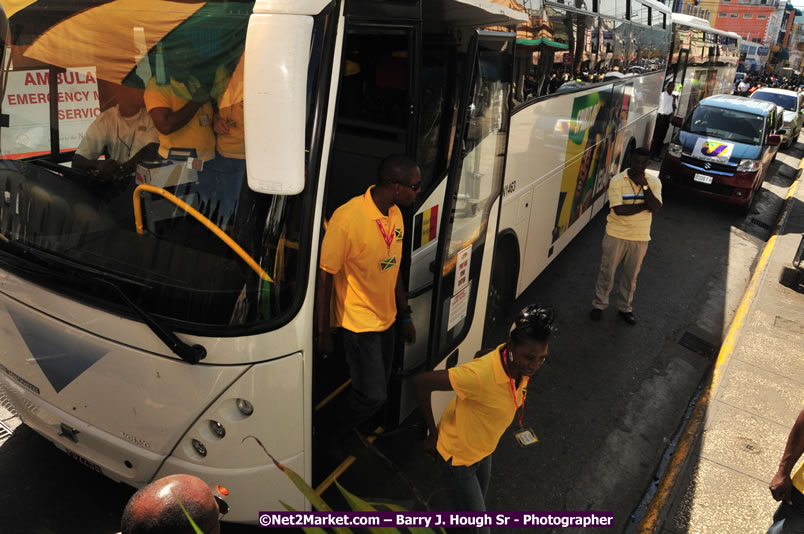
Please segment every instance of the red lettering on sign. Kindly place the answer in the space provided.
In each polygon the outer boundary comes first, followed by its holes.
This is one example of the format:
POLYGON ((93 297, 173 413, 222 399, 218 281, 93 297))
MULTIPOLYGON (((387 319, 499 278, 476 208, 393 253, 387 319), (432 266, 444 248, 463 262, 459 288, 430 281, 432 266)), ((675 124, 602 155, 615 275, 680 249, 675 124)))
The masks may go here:
POLYGON ((100 114, 100 110, 98 108, 88 109, 82 109, 79 108, 75 109, 59 110, 58 113, 58 120, 68 120, 79 119, 92 118, 96 117, 100 114))

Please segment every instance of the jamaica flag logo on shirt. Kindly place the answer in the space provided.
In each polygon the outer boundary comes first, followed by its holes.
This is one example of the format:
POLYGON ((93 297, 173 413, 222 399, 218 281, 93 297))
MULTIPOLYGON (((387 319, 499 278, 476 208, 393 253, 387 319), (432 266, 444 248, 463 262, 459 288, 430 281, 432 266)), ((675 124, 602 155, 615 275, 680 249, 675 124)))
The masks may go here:
POLYGON ((386 271, 390 269, 396 265, 397 261, 395 256, 390 256, 380 261, 380 267, 382 272, 386 271))
POLYGON ((394 231, 397 242, 403 240, 403 232, 401 228, 397 228, 394 231))

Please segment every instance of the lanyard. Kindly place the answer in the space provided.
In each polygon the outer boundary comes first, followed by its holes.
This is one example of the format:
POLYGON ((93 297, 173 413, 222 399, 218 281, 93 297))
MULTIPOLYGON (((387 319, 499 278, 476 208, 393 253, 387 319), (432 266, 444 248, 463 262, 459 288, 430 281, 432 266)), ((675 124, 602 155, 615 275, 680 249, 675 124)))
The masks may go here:
POLYGON ((384 228, 380 219, 375 220, 381 233, 383 239, 387 247, 388 253, 390 254, 391 245, 393 240, 394 232, 395 228, 392 228, 390 234, 386 232, 384 228))
MULTIPOLYGON (((521 406, 517 405, 516 395, 516 391, 514 379, 508 375, 513 397, 513 400, 515 408, 515 413, 519 407, 519 412, 518 417, 520 428, 524 427, 523 426, 524 408, 524 393, 523 396, 523 400, 521 406)), ((508 353, 508 349, 505 349, 502 355, 503 365, 507 375, 508 373, 508 366, 507 361, 508 353)))

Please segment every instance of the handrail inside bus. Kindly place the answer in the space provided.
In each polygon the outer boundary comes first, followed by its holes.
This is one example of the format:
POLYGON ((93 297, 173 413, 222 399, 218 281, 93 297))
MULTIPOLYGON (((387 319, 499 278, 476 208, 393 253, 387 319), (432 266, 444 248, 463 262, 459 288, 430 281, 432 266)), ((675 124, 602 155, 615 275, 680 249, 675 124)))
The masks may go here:
POLYGON ((160 195, 174 204, 196 219, 211 231, 228 246, 259 275, 261 279, 273 283, 271 278, 243 248, 211 221, 191 206, 171 193, 162 188, 148 184, 142 184, 137 186, 133 193, 133 204, 136 230, 138 234, 143 235, 144 231, 142 219, 141 198, 141 191, 146 191, 160 195))

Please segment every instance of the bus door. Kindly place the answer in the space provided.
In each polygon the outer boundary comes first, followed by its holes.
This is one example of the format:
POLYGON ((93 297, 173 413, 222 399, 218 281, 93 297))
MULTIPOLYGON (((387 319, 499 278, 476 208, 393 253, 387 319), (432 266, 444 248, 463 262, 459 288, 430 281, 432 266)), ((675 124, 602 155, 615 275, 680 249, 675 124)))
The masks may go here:
MULTIPOLYGON (((482 347, 486 303, 491 275, 494 246, 502 197, 502 185, 507 149, 513 69, 515 37, 514 33, 477 32, 470 43, 466 60, 468 75, 459 104, 456 130, 442 212, 437 215, 440 221, 434 269, 435 279, 431 302, 431 311, 428 345, 428 368, 443 368, 470 361, 482 347)), ((438 412, 445 406, 448 396, 433 397, 438 412)))
MULTIPOLYGON (((336 209, 352 198, 363 194, 377 179, 377 170, 382 159, 392 154, 415 155, 416 132, 415 101, 415 50, 419 28, 419 21, 401 22, 387 18, 367 18, 365 11, 347 16, 346 21, 334 132, 323 215, 327 221, 336 209)), ((326 452, 319 439, 333 432, 333 425, 338 425, 346 408, 350 379, 341 343, 336 341, 334 355, 316 354, 313 367, 313 422, 316 441, 313 478, 316 484, 335 467, 335 458, 321 458, 326 452)), ((411 217, 403 210, 407 229, 411 217)), ((404 258, 400 274, 405 272, 404 258)), ((375 8, 382 14, 379 3, 375 8)))
POLYGON ((413 156, 415 148, 414 80, 415 36, 418 30, 416 25, 355 22, 349 17, 347 21, 333 146, 329 172, 325 214, 327 218, 341 205, 350 199, 361 194, 376 181, 376 173, 381 159, 392 154, 407 154, 413 156))

